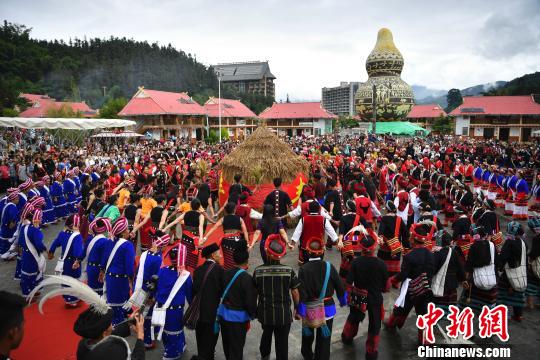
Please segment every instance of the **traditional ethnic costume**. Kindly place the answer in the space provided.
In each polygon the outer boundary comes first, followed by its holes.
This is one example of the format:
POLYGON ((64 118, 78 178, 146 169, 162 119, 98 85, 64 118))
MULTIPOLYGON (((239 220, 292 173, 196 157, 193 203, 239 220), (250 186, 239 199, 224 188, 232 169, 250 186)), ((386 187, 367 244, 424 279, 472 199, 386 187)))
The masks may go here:
MULTIPOLYGON (((66 221, 66 230, 61 231, 53 241, 49 249, 49 253, 53 254, 58 247, 62 247, 61 256, 56 265, 55 272, 62 275, 69 276, 75 279, 80 279, 82 266, 81 263, 84 258, 84 247, 83 240, 80 234, 77 230, 79 226, 80 222, 78 215, 71 215, 66 221), (75 263, 78 263, 78 268, 73 268, 75 263)), ((64 299, 66 307, 75 307, 78 305, 79 299, 69 295, 64 295, 64 299)))
POLYGON ((42 217, 42 213, 40 209, 35 209, 31 204, 24 208, 21 218, 22 222, 19 232, 18 244, 21 250, 22 254, 20 263, 21 267, 20 284, 23 295, 29 295, 32 290, 37 286, 42 279, 45 270, 46 262, 44 254, 46 251, 46 247, 43 242, 43 234, 39 228, 42 217))
POLYGON ((528 199, 529 187, 526 180, 521 177, 517 179, 515 187, 516 191, 515 194, 515 198, 513 215, 513 219, 518 221, 523 220, 528 220, 528 209, 527 207, 528 203, 528 199))
POLYGON ((222 225, 224 234, 221 240, 221 247, 223 255, 223 267, 225 271, 235 268, 233 257, 234 252, 240 243, 244 244, 246 243, 242 235, 241 219, 238 215, 230 214, 223 217, 222 225))
POLYGON ((130 282, 133 278, 135 255, 135 251, 131 242, 120 237, 123 233, 127 233, 128 229, 127 220, 122 217, 117 220, 112 229, 113 241, 108 242, 104 252, 100 267, 105 274, 104 294, 106 297, 108 305, 112 308, 114 316, 112 322, 115 325, 125 320, 127 313, 123 308, 130 296, 130 282))
POLYGON ((185 246, 180 243, 166 252, 163 257, 163 265, 158 273, 158 280, 156 294, 156 304, 153 309, 152 320, 152 325, 156 326, 156 319, 160 317, 159 314, 165 315, 159 321, 161 326, 157 336, 157 340, 163 339, 164 353, 162 358, 166 360, 179 359, 182 355, 186 346, 185 336, 183 328, 183 322, 184 308, 186 301, 191 304, 192 298, 192 281, 189 272, 184 269, 187 250, 185 246))
POLYGON ((404 223, 401 217, 396 215, 396 208, 395 204, 391 202, 387 202, 386 206, 388 213, 381 218, 378 232, 380 237, 381 243, 377 255, 377 257, 385 262, 388 272, 392 275, 399 273, 400 269, 401 259, 404 248, 410 249, 409 236, 406 225, 404 223))
POLYGON ((14 240, 13 238, 17 229, 19 221, 19 211, 17 205, 14 201, 19 198, 19 191, 15 190, 8 194, 5 203, 0 213, 0 255, 3 255, 9 251, 11 245, 14 240))
POLYGON ((330 359, 330 348, 333 319, 336 313, 336 308, 333 297, 335 291, 337 295, 341 306, 347 305, 345 289, 337 271, 331 263, 321 260, 324 253, 324 246, 322 238, 314 237, 305 242, 305 250, 309 257, 299 270, 299 280, 302 285, 300 288, 300 302, 297 308, 298 314, 304 318, 304 322, 302 332, 302 340, 301 353, 305 359, 315 359, 326 360, 330 359), (314 330, 308 326, 308 304, 317 300, 322 300, 324 307, 324 314, 323 325, 314 330), (312 347, 315 340, 315 354, 312 347))
POLYGON ((55 178, 56 179, 52 184, 50 190, 50 195, 51 195, 55 210, 55 215, 56 219, 65 218, 68 214, 68 210, 65 197, 64 196, 63 188, 61 183, 62 177, 61 173, 56 173, 55 178))
MULTIPOLYGON (((416 315, 426 315, 428 308, 428 303, 432 301, 432 293, 430 287, 425 285, 430 284, 431 279, 434 274, 434 256, 426 245, 432 242, 432 235, 434 226, 426 223, 416 223, 411 226, 411 235, 414 246, 412 250, 404 256, 400 272, 393 279, 393 283, 401 282, 401 296, 397 299, 392 313, 386 324, 388 328, 402 328, 409 314, 414 306, 416 315)), ((423 345, 424 341, 423 330, 418 330, 418 342, 423 345)))
POLYGON ((484 305, 490 307, 494 307, 497 297, 497 291, 495 269, 495 265, 497 254, 494 245, 486 238, 486 234, 483 228, 479 227, 473 227, 473 242, 470 248, 465 265, 465 269, 469 277, 469 289, 465 289, 462 293, 460 301, 460 307, 471 307, 475 314, 479 315, 484 305), (486 269, 487 276, 483 275, 489 281, 485 284, 476 283, 481 279, 473 275, 475 271, 480 272, 482 268, 486 269))
POLYGON ((526 253, 527 251, 525 243, 521 238, 524 233, 520 224, 516 222, 509 222, 506 239, 497 260, 497 267, 501 274, 498 283, 497 303, 502 304, 513 308, 513 319, 519 322, 523 317, 523 309, 525 306, 525 292, 527 284, 527 258, 526 253))
POLYGON ((388 280, 389 276, 385 263, 381 260, 374 256, 378 242, 377 235, 370 229, 368 229, 368 235, 364 235, 359 242, 362 250, 363 254, 353 260, 351 268, 347 278, 347 290, 349 297, 350 312, 348 316, 341 335, 343 343, 347 344, 351 344, 358 331, 359 323, 364 320, 367 312, 369 319, 368 331, 365 348, 366 350, 366 360, 376 359, 378 355, 379 336, 382 319, 384 318, 383 293, 389 290, 389 284, 388 280))
POLYGON ((108 247, 111 240, 107 238, 112 236, 112 226, 109 218, 96 218, 89 226, 90 231, 95 235, 86 241, 86 245, 84 253, 87 260, 86 275, 88 286, 94 291, 100 295, 103 295, 103 287, 104 283, 99 281, 99 277, 101 269, 101 262, 104 256, 104 253, 108 247))
POLYGON ((199 253, 198 249, 199 243, 199 239, 202 234, 199 234, 200 218, 201 213, 195 210, 191 210, 186 212, 183 219, 184 223, 182 226, 182 235, 181 242, 186 248, 186 258, 185 262, 186 268, 192 271, 197 268, 199 257, 199 253))

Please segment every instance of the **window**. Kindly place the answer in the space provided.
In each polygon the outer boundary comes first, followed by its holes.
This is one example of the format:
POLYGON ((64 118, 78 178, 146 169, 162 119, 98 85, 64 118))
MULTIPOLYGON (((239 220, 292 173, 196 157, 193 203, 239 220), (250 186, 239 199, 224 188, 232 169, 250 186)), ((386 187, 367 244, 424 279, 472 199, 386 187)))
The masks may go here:
POLYGON ((245 83, 243 82, 239 82, 239 92, 245 92, 245 83))
POLYGON ((469 128, 467 127, 463 127, 462 130, 462 135, 465 136, 469 136, 469 128))

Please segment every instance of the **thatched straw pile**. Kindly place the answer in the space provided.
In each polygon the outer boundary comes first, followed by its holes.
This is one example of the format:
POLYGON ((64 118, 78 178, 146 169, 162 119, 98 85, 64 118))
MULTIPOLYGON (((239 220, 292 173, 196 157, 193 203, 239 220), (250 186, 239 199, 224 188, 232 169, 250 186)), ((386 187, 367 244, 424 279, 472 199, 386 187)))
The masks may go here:
POLYGON ((304 158, 295 154, 292 150, 289 145, 283 142, 265 126, 263 125, 257 128, 245 141, 223 159, 220 163, 224 179, 231 184, 235 174, 241 174, 243 183, 250 185, 258 185, 266 183, 271 183, 274 178, 281 177, 284 183, 291 182, 297 177, 298 173, 308 174, 309 164, 304 158))

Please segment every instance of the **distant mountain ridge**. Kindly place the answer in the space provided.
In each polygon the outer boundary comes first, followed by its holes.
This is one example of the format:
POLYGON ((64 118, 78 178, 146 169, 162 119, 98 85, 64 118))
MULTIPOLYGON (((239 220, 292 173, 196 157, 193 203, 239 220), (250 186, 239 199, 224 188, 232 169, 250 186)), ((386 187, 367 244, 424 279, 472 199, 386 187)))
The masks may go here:
MULTIPOLYGON (((448 90, 432 89, 419 85, 414 85, 412 86, 415 97, 416 104, 428 104, 435 103, 444 108, 447 106, 447 102, 446 97, 448 90)), ((473 86, 461 90, 462 96, 476 96, 502 87, 509 82, 504 81, 497 81, 473 86)))

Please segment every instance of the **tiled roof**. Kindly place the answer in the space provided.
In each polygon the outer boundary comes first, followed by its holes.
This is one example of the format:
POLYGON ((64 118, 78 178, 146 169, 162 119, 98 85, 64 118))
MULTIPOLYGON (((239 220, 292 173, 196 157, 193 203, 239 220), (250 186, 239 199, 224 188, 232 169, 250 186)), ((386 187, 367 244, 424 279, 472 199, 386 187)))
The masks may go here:
POLYGON ((303 102, 301 103, 275 103, 270 107, 263 111, 259 116, 260 118, 269 119, 320 119, 337 118, 337 116, 329 112, 322 107, 320 102, 303 102))
POLYGON ((39 100, 46 99, 51 99, 48 95, 34 94, 24 93, 22 93, 18 96, 24 98, 29 102, 33 104, 34 103, 39 100))
POLYGON ((145 89, 141 87, 139 90, 119 113, 120 116, 141 115, 158 115, 162 114, 181 115, 205 115, 205 109, 197 103, 186 93, 177 93, 145 89))
POLYGON ((407 118, 437 118, 441 116, 447 116, 446 112, 437 104, 424 104, 420 105, 414 105, 413 107, 407 116, 407 118))
MULTIPOLYGON (((251 111, 248 107, 241 102, 237 100, 221 99, 221 117, 243 117, 254 118, 258 116, 251 111)), ((206 112, 209 117, 219 117, 219 105, 220 99, 212 97, 205 103, 204 108, 206 112)))
POLYGON ((275 76, 270 71, 268 62, 247 62, 245 63, 234 63, 213 65, 214 72, 221 74, 221 80, 225 82, 231 81, 261 80, 265 76, 269 79, 275 79, 275 76))
POLYGON ((533 97, 528 95, 523 96, 488 96, 466 97, 463 98, 463 104, 457 108, 453 110, 450 114, 455 116, 460 115, 535 115, 540 115, 540 104, 534 102, 533 97))
MULTIPOLYGON (((82 102, 58 102, 51 98, 45 97, 40 98, 30 97, 31 99, 34 98, 33 105, 24 111, 19 114, 19 117, 38 118, 47 117, 47 114, 50 109, 58 109, 63 106, 69 107, 75 112, 79 112, 85 117, 94 117, 97 115, 97 111, 90 108, 86 103, 82 102)), ((30 99, 22 95, 34 95, 32 94, 23 94, 20 96, 30 99)), ((41 96, 40 94, 35 96, 41 96)))

